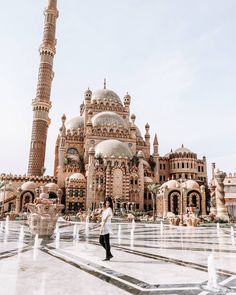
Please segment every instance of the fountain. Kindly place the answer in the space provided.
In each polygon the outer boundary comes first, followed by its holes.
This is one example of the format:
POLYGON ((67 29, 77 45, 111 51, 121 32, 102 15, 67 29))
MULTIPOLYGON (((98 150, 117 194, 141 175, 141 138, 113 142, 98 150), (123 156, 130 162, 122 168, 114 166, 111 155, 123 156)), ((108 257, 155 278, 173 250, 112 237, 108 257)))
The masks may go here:
POLYGON ((134 229, 131 229, 130 238, 130 247, 133 248, 134 244, 134 229))
POLYGON ((89 215, 87 215, 86 217, 85 230, 85 234, 87 238, 89 235, 89 215))
POLYGON ((23 242, 24 238, 24 225, 22 225, 20 231, 19 238, 19 242, 23 242))
POLYGON ((210 290, 214 290, 217 289, 217 282, 216 271, 214 259, 213 254, 210 254, 208 257, 208 281, 207 286, 210 290))
POLYGON ((35 199, 35 203, 34 204, 30 203, 27 204, 27 207, 31 213, 30 214, 28 218, 29 229, 31 233, 31 234, 35 235, 38 234, 40 238, 41 237, 50 237, 54 232, 55 227, 57 223, 58 218, 61 211, 64 207, 64 205, 59 204, 55 204, 50 200, 49 199, 48 188, 46 187, 41 187, 42 192, 41 192, 39 197, 35 199))
POLYGON ((134 231, 135 227, 135 221, 133 217, 132 222, 132 228, 134 231))
POLYGON ((234 237, 234 229, 232 225, 231 228, 231 237, 234 237))
POLYGON ((33 250, 33 260, 35 261, 36 260, 37 252, 40 242, 39 244, 39 236, 37 233, 35 236, 33 250))
POLYGON ((60 243, 60 233, 61 232, 57 231, 56 236, 56 247, 58 250, 60 243))
POLYGON ((73 239, 74 241, 78 241, 79 239, 79 229, 77 224, 74 224, 73 231, 73 239))
POLYGON ((55 226, 54 234, 56 234, 59 230, 59 225, 60 224, 56 223, 56 228, 55 226))
POLYGON ((76 240, 77 230, 77 224, 74 224, 73 231, 73 240, 76 240))
POLYGON ((20 255, 21 250, 23 246, 24 236, 24 227, 22 224, 20 231, 18 245, 18 255, 20 255))
POLYGON ((229 292, 229 288, 221 285, 217 284, 217 277, 215 263, 214 257, 212 253, 208 256, 208 280, 207 285, 201 287, 205 290, 222 295, 227 293, 228 290, 229 292))
POLYGON ((6 217, 5 226, 5 234, 8 234, 9 232, 9 216, 6 217))

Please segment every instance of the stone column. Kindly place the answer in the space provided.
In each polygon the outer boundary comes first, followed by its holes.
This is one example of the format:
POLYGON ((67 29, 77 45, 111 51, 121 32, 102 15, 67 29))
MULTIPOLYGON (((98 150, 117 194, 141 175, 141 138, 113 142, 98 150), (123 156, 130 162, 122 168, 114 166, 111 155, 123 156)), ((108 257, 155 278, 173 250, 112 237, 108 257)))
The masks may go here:
POLYGON ((202 215, 206 215, 206 196, 205 187, 203 184, 200 188, 201 194, 201 213, 202 215))
POLYGON ((211 199, 210 200, 210 205, 211 205, 210 209, 210 213, 212 213, 216 215, 217 211, 216 206, 216 197, 215 193, 216 185, 215 187, 214 182, 213 180, 209 188, 210 192, 211 199))
POLYGON ((226 206, 225 205, 225 197, 224 188, 224 184, 223 182, 226 176, 226 173, 223 172, 218 169, 216 169, 214 174, 214 178, 216 187, 216 199, 217 217, 226 221, 229 221, 229 218, 226 206))

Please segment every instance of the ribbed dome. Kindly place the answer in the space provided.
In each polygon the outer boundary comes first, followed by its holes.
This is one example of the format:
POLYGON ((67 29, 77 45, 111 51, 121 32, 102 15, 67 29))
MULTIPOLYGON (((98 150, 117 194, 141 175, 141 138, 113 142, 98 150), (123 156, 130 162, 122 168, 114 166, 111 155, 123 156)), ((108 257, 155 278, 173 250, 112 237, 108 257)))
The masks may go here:
POLYGON ((145 160, 143 160, 143 164, 146 169, 151 170, 150 164, 145 160))
POLYGON ((136 126, 138 125, 135 125, 136 129, 136 136, 138 137, 142 137, 142 135, 140 129, 136 126))
POLYGON ((149 177, 145 176, 144 178, 144 182, 147 183, 153 183, 153 180, 149 177))
POLYGON ((121 104, 123 104, 122 103, 119 97, 114 91, 107 89, 100 89, 102 90, 98 90, 94 92, 93 91, 92 97, 92 101, 95 100, 97 100, 99 102, 104 102, 102 103, 111 102, 121 104))
POLYGON ((80 116, 76 116, 78 117, 75 117, 69 120, 66 124, 66 129, 75 129, 82 128, 84 125, 84 118, 80 116))
POLYGON ((50 191, 57 191, 59 188, 57 184, 53 183, 49 183, 45 185, 49 190, 50 191))
POLYGON ((175 189, 180 187, 180 183, 178 181, 174 180, 170 180, 162 184, 161 188, 167 187, 169 189, 175 189))
POLYGON ((107 112, 102 112, 98 113, 92 117, 92 123, 94 127, 108 127, 123 128, 127 128, 127 125, 123 118, 119 115, 113 112, 105 111, 107 112))
POLYGON ((99 143, 95 146, 96 156, 100 155, 109 157, 113 156, 117 158, 121 156, 122 157, 132 157, 132 154, 128 146, 122 142, 121 142, 117 140, 109 139, 111 140, 105 140, 99 143))
POLYGON ((199 185, 196 181, 192 180, 186 180, 188 181, 184 182, 182 186, 187 188, 188 189, 199 189, 199 185))
POLYGON ((30 181, 23 183, 21 187, 22 191, 26 191, 29 190, 34 191, 37 187, 37 186, 34 182, 30 181))
POLYGON ((187 148, 185 148, 182 144, 181 148, 176 149, 174 152, 177 153, 194 153, 192 151, 187 148))
POLYGON ((77 180, 78 181, 85 180, 84 174, 83 176, 81 173, 76 173, 72 174, 69 178, 69 180, 76 181, 77 180))

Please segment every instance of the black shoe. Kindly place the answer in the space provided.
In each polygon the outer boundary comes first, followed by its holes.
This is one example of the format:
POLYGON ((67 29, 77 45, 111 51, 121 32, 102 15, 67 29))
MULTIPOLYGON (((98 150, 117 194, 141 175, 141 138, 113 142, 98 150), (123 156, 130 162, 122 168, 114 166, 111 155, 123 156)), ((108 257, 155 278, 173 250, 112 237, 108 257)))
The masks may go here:
POLYGON ((111 258, 106 258, 101 261, 109 261, 110 259, 111 258))
POLYGON ((109 259, 113 258, 113 255, 111 253, 109 256, 109 259))

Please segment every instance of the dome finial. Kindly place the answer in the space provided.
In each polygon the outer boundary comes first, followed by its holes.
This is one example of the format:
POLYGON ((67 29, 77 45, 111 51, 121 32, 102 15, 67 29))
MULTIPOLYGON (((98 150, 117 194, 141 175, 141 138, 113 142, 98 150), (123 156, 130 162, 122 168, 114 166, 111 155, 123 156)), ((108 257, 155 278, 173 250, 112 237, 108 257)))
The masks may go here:
POLYGON ((104 89, 106 89, 106 78, 104 78, 104 89))

